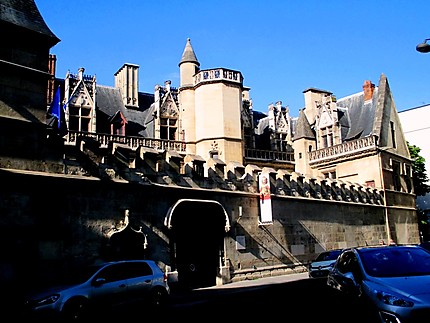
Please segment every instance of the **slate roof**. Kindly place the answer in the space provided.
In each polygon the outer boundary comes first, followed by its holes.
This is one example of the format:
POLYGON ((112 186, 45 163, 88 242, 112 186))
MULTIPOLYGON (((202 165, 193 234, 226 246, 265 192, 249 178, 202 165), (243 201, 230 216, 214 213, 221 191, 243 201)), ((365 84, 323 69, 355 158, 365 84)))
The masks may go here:
POLYGON ((103 112, 109 117, 113 116, 118 110, 122 112, 125 116, 125 108, 123 104, 121 94, 119 88, 109 87, 107 86, 97 85, 96 90, 97 88, 96 95, 96 101, 97 109, 103 112))
POLYGON ((0 5, 0 21, 30 30, 40 35, 45 36, 52 42, 51 47, 60 41, 60 40, 49 28, 42 17, 34 1, 35 0, 1 0, 0 5))
MULTIPOLYGON (((379 81, 379 86, 374 88, 372 100, 364 101, 364 93, 363 91, 337 100, 337 116, 341 129, 341 134, 342 142, 348 141, 375 135, 380 136, 378 124, 378 120, 382 118, 379 115, 385 107, 381 104, 378 108, 378 100, 384 104, 386 96, 391 94, 386 76, 382 74, 379 81), (382 86, 384 91, 379 90, 382 86)), ((298 118, 296 122, 291 121, 291 126, 294 140, 301 138, 315 139, 315 135, 313 127, 315 125, 310 125, 306 118, 305 114, 301 110, 298 118)), ((256 124, 256 128, 255 132, 257 136, 264 134, 269 125, 266 117, 260 115, 253 120, 256 124)), ((311 90, 316 92, 332 94, 332 92, 314 88, 308 88, 302 92, 304 93, 311 90)))
POLYGON ((373 133, 373 122, 375 118, 375 111, 377 103, 378 93, 378 88, 375 88, 372 100, 369 102, 364 102, 364 93, 362 92, 343 98, 337 101, 338 113, 338 117, 342 131, 342 141, 347 141, 369 136, 373 133))
POLYGON ((198 66, 200 66, 200 64, 197 59, 194 51, 191 45, 190 38, 188 38, 187 41, 181 60, 179 64, 180 65, 183 63, 189 62, 194 63, 198 66))
POLYGON ((313 131, 309 122, 304 113, 303 109, 299 111, 299 115, 296 125, 295 123, 294 136, 294 140, 300 139, 301 138, 305 138, 313 140, 317 139, 316 138, 315 134, 313 131))
POLYGON ((151 122, 153 122, 153 115, 155 111, 154 98, 154 94, 139 92, 138 97, 139 105, 138 109, 126 108, 123 103, 120 91, 118 88, 100 85, 97 85, 96 98, 97 112, 105 114, 107 118, 113 117, 118 111, 123 114, 127 121, 127 131, 128 135, 135 136, 154 137, 153 128, 151 122))

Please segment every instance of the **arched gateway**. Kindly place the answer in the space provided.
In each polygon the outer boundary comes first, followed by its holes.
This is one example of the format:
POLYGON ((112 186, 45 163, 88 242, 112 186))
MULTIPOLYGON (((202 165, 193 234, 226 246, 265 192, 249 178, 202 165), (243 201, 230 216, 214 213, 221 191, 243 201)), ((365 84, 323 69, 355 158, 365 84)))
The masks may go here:
POLYGON ((220 277, 220 268, 225 265, 225 252, 224 243, 225 233, 230 230, 230 221, 224 208, 219 202, 211 200, 185 199, 180 199, 169 210, 165 219, 165 224, 172 232, 170 239, 172 263, 176 267, 178 274, 178 282, 183 286, 194 288, 206 287, 216 285, 217 277, 220 277))

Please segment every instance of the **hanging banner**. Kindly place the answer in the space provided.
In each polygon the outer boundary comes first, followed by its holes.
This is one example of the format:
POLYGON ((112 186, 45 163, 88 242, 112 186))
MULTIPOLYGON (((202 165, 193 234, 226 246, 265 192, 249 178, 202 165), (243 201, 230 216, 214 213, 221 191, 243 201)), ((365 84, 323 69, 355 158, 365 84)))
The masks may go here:
POLYGON ((272 210, 271 197, 270 182, 270 178, 268 173, 260 173, 258 178, 259 182, 260 204, 260 215, 259 224, 262 225, 268 224, 272 224, 272 210))

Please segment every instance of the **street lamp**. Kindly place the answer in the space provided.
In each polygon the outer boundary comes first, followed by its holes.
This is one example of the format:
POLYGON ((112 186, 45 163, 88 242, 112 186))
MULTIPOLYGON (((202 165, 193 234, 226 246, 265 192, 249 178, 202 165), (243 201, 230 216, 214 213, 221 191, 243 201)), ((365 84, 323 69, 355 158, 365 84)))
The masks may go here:
POLYGON ((423 43, 421 43, 416 46, 416 50, 419 52, 424 53, 429 53, 430 51, 430 44, 429 44, 426 42, 430 40, 430 38, 428 38, 424 40, 423 43))

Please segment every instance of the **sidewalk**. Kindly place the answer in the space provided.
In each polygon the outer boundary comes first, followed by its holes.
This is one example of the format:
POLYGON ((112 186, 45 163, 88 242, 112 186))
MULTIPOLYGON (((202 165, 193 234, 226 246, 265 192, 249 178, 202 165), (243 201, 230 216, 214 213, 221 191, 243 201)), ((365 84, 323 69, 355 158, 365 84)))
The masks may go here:
POLYGON ((308 279, 308 272, 302 272, 304 273, 290 274, 282 275, 266 277, 250 280, 245 280, 218 286, 214 286, 205 288, 200 289, 218 289, 233 288, 244 287, 264 285, 281 283, 298 280, 303 279, 308 279))
POLYGON ((218 297, 224 293, 230 293, 228 294, 243 292, 250 289, 259 288, 269 285, 278 284, 305 279, 308 279, 308 272, 291 274, 267 277, 250 280, 246 280, 240 281, 218 286, 214 286, 194 289, 189 290, 180 288, 178 285, 171 285, 171 295, 170 295, 172 307, 184 307, 191 306, 196 303, 202 303, 207 301, 213 297, 218 297))

